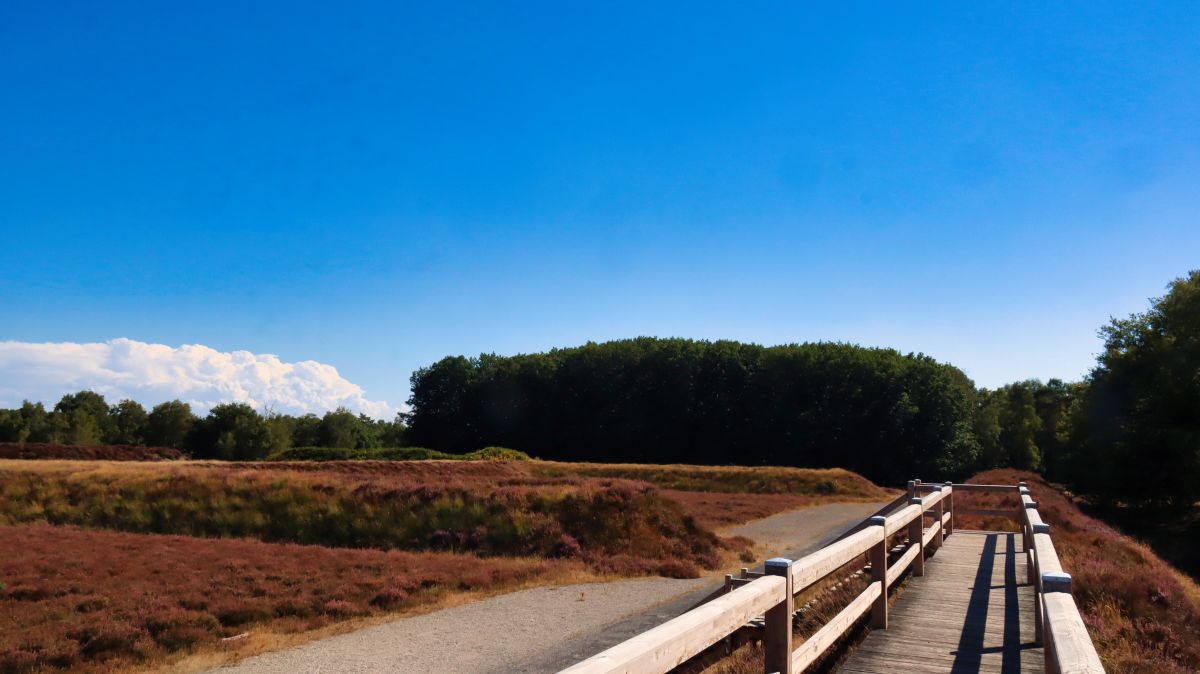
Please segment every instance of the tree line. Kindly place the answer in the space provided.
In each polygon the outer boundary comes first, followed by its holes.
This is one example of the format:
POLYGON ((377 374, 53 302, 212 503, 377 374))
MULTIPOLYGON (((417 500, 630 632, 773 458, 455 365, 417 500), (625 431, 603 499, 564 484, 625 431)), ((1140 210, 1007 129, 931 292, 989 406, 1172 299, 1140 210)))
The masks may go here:
POLYGON ((100 393, 86 390, 64 396, 48 411, 42 403, 26 401, 17 409, 0 409, 0 442, 37 442, 90 446, 108 444, 141 445, 176 448, 199 459, 256 460, 293 447, 365 448, 404 445, 405 425, 401 419, 381 421, 340 408, 319 417, 313 414, 293 416, 270 412, 260 413, 243 403, 216 404, 204 417, 194 414, 189 404, 176 400, 160 403, 148 411, 138 402, 126 399, 110 405, 100 393))
POLYGON ((766 347, 729 341, 638 338, 510 357, 485 354, 476 358, 448 357, 413 374, 409 436, 415 443, 454 452, 491 444, 514 447, 543 458, 570 460, 844 467, 886 484, 917 476, 962 477, 985 466, 1015 465, 1036 470, 1059 450, 1061 420, 1075 390, 1062 382, 1023 382, 995 391, 978 390, 961 370, 923 355, 837 343, 813 343, 766 347))
POLYGON ((447 357, 412 374, 411 412, 388 423, 339 409, 320 417, 259 413, 243 403, 217 405, 200 418, 182 401, 164 402, 148 411, 130 399, 109 406, 101 395, 87 390, 65 396, 49 411, 36 402, 0 412, 0 441, 75 444, 143 444, 178 448, 197 458, 256 459, 293 446, 365 448, 417 445, 454 453, 492 446, 512 447, 542 458, 585 461, 845 467, 886 485, 910 478, 957 479, 979 470, 1007 466, 1038 471, 1106 503, 1189 506, 1200 500, 1200 270, 1172 282, 1146 312, 1115 320, 1100 329, 1106 347, 1083 382, 1026 380, 995 389, 978 388, 960 369, 924 355, 838 343, 811 343, 767 347, 730 341, 636 338, 515 356, 447 357))
POLYGON ((845 467, 887 485, 912 477, 958 478, 983 469, 1006 466, 1039 471, 1103 503, 1189 507, 1200 500, 1200 270, 1171 282, 1165 296, 1152 300, 1150 309, 1100 328, 1106 345, 1093 370, 1080 382, 1026 380, 992 390, 976 388, 961 370, 923 355, 837 343, 794 344, 770 347, 726 341, 638 338, 515 356, 447 357, 413 374, 409 433, 414 443, 456 452, 492 444, 517 448, 546 459, 845 467))

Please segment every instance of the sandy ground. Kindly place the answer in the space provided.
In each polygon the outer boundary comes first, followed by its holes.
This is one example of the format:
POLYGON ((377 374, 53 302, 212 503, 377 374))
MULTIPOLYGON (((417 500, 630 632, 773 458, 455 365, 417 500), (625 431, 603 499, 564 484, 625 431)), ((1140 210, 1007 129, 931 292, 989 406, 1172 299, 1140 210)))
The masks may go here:
MULTIPOLYGON (((652 578, 529 589, 308 643, 299 647, 249 658, 239 663, 213 670, 211 674, 256 674, 365 672, 490 674, 500 672, 554 672, 690 609, 716 588, 717 582, 710 578, 683 580, 652 578)), ((826 544, 845 529, 877 510, 882 504, 832 504, 783 513, 722 531, 726 535, 745 535, 767 547, 769 554, 799 557, 826 544)))

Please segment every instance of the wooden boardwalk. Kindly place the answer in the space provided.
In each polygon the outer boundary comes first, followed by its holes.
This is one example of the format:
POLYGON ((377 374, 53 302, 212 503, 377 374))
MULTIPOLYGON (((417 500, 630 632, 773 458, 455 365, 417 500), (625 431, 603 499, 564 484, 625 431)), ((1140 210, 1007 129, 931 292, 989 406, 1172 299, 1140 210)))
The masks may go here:
POLYGON ((1044 650, 1035 645, 1035 591, 1028 581, 1021 533, 956 530, 932 558, 926 559, 925 576, 912 578, 889 610, 888 630, 872 630, 839 669, 848 674, 979 672, 994 673, 1045 672, 1044 650))

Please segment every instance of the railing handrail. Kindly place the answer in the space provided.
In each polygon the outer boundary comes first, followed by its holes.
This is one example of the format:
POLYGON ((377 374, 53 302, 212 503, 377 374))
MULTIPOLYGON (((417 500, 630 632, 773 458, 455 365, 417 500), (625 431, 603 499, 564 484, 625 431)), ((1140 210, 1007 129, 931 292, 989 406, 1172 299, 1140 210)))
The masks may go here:
POLYGON ((563 670, 562 674, 664 674, 733 633, 757 616, 764 616, 763 635, 766 673, 795 674, 816 661, 863 616, 870 612, 871 628, 887 628, 887 589, 912 566, 914 575, 923 575, 927 547, 932 555, 955 529, 955 514, 1006 515, 1020 524, 1037 600, 1036 627, 1038 641, 1045 644, 1046 671, 1100 673, 1104 671, 1070 592, 1070 577, 1063 572, 1048 532, 1025 485, 930 484, 912 480, 906 493, 881 510, 891 514, 872 516, 830 544, 796 561, 778 558, 767 561, 764 574, 746 574, 734 583, 727 575, 726 594, 563 670), (796 648, 792 648, 792 622, 794 597, 864 554, 870 559, 871 583, 828 623, 796 648), (1021 510, 954 509, 954 493, 959 492, 1017 493, 1021 500, 1021 510), (890 538, 907 529, 908 547, 889 568, 887 561, 890 538))

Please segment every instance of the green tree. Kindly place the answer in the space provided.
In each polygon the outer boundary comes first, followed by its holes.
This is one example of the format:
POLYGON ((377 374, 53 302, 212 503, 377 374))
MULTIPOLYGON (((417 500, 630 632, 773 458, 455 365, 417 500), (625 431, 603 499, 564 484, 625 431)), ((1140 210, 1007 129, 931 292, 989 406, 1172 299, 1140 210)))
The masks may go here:
POLYGON ((35 403, 25 400, 19 409, 5 410, 0 419, 0 441, 21 443, 28 442, 51 442, 52 428, 50 416, 41 403, 35 403))
POLYGON ((12 409, 0 409, 0 442, 13 442, 22 443, 26 441, 27 435, 23 426, 18 410, 12 409))
POLYGON ((320 436, 320 431, 321 419, 314 414, 309 413, 297 418, 296 418, 292 427, 292 446, 297 447, 301 447, 320 446, 321 441, 320 436))
POLYGON ((137 402, 129 399, 125 399, 110 408, 109 413, 110 422, 109 434, 104 440, 109 443, 118 444, 140 445, 144 443, 148 425, 148 415, 145 409, 137 402))
POLYGON ((227 403, 214 406, 207 416, 196 422, 188 442, 193 457, 204 459, 243 460, 256 460, 265 458, 270 450, 270 440, 268 430, 263 418, 248 405, 241 403, 227 403))
POLYGON ((407 446, 407 429, 401 414, 397 414, 395 418, 390 422, 379 422, 379 445, 385 447, 400 447, 407 446))
POLYGON ((357 448, 363 446, 362 440, 364 435, 360 419, 344 407, 340 407, 326 413, 322 418, 318 430, 319 446, 343 448, 357 448))
POLYGON ((1200 283, 1200 269, 1170 283, 1167 294, 1153 301, 1147 312, 1116 320, 1100 330, 1106 345, 1090 375, 1075 426, 1075 448, 1070 459, 1070 472, 1079 487, 1103 499, 1184 507, 1200 500, 1200 283))
POLYGON ((1041 466, 1041 456, 1037 441, 1042 423, 1035 406, 1034 389, 1037 383, 1019 382, 1008 386, 1003 389, 1005 404, 1000 413, 1000 442, 1006 457, 1006 465, 1024 470, 1038 470, 1041 466))
POLYGON ((289 449, 293 446, 292 441, 296 419, 290 416, 274 412, 269 410, 264 416, 264 422, 267 434, 268 455, 289 449))
POLYGON ((972 421, 973 433, 980 447, 979 468, 988 469, 1005 465, 1008 457, 1001 443, 1000 415, 1005 406, 1005 396, 1003 391, 993 391, 981 390, 978 395, 975 411, 972 421))
POLYGON ((145 440, 150 446, 169 447, 179 449, 184 449, 189 435, 196 421, 189 404, 177 400, 160 403, 152 409, 147 418, 145 440))
POLYGON ((69 445, 88 446, 94 446, 102 444, 103 440, 102 429, 95 416, 84 408, 76 408, 66 413, 59 413, 66 421, 66 432, 62 442, 69 445))

